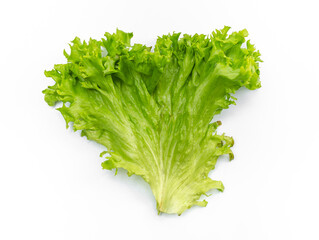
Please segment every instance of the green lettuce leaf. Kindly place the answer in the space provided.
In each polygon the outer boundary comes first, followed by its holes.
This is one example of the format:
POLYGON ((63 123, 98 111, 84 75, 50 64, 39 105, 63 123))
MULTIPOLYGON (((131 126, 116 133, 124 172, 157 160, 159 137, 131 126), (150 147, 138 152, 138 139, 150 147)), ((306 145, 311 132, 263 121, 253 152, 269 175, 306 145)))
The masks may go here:
POLYGON ((158 212, 173 213, 180 214, 194 205, 206 206, 206 201, 199 201, 200 196, 212 189, 224 190, 223 184, 208 177, 209 172, 213 169, 219 156, 227 154, 233 159, 231 148, 235 142, 231 137, 217 134, 217 127, 222 123, 218 121, 212 122, 214 116, 236 102, 232 95, 242 86, 252 90, 260 87, 259 74, 260 54, 250 42, 244 39, 249 35, 245 29, 228 35, 229 27, 225 27, 221 30, 216 30, 209 36, 196 34, 192 36, 186 34, 181 38, 179 32, 158 37, 154 50, 141 44, 129 44, 133 34, 117 30, 115 34, 106 33, 104 38, 99 41, 92 39, 86 42, 76 38, 72 41, 70 54, 64 53, 68 63, 55 65, 53 70, 45 71, 45 75, 53 79, 56 83, 44 90, 45 100, 52 107, 58 102, 62 102, 63 106, 58 108, 67 123, 72 122, 74 131, 81 130, 81 135, 106 147, 106 151, 101 154, 107 153, 106 161, 102 163, 102 168, 107 170, 122 168, 127 170, 129 176, 133 174, 140 175, 150 185, 156 200, 158 212))

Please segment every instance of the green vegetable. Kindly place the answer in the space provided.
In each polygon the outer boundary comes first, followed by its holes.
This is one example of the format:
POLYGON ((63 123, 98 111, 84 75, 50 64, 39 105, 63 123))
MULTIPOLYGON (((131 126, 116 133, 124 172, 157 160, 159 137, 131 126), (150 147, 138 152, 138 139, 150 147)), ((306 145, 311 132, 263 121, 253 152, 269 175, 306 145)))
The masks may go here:
POLYGON ((219 156, 227 153, 233 159, 231 148, 234 142, 231 137, 216 134, 216 130, 220 122, 211 122, 214 116, 236 102, 232 94, 243 86, 252 90, 260 87, 259 74, 260 54, 249 41, 243 46, 249 33, 245 30, 228 34, 230 27, 225 27, 221 30, 217 30, 210 36, 194 34, 180 37, 180 33, 169 34, 158 38, 153 52, 150 47, 139 44, 129 45, 133 34, 117 30, 115 34, 106 33, 104 38, 99 41, 90 38, 88 43, 77 38, 72 41, 70 54, 64 53, 68 63, 55 65, 53 70, 44 72, 46 76, 54 79, 55 84, 44 90, 45 100, 52 107, 58 102, 63 102, 63 106, 57 109, 62 113, 68 126, 69 122, 73 122, 73 130, 82 130, 81 135, 106 147, 107 159, 102 165, 103 169, 126 169, 129 176, 133 174, 140 175, 150 185, 156 200, 158 212, 173 213, 180 214, 194 205, 206 206, 207 202, 197 200, 211 189, 224 190, 223 184, 208 177, 209 172, 213 169, 219 156))

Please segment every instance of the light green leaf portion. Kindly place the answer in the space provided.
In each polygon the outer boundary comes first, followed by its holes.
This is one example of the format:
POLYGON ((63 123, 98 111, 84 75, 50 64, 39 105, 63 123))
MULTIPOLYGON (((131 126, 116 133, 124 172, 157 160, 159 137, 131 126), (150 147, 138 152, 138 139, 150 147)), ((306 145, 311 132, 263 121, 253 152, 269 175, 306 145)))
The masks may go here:
POLYGON ((259 70, 260 54, 250 42, 245 40, 248 34, 246 30, 228 34, 229 27, 225 27, 208 36, 196 34, 192 36, 186 34, 181 38, 179 33, 170 34, 159 37, 153 52, 150 47, 139 44, 131 46, 130 40, 134 34, 117 30, 115 34, 106 33, 104 38, 99 41, 91 39, 88 43, 77 38, 72 41, 70 54, 64 53, 68 63, 55 65, 53 70, 44 72, 46 76, 54 80, 56 84, 44 90, 45 100, 51 107, 58 102, 63 102, 63 106, 58 109, 68 123, 73 122, 73 129, 82 131, 82 135, 105 146, 109 155, 102 165, 104 169, 122 168, 127 170, 129 175, 135 174, 143 177, 150 185, 154 194, 159 212, 180 214, 194 205, 206 206, 206 201, 198 201, 199 197, 212 189, 223 191, 224 187, 220 181, 214 181, 208 177, 209 172, 213 169, 219 156, 226 154, 233 158, 231 147, 234 142, 232 138, 215 133, 221 122, 212 122, 214 116, 234 103, 235 99, 232 95, 242 86, 252 90, 260 87, 259 70))

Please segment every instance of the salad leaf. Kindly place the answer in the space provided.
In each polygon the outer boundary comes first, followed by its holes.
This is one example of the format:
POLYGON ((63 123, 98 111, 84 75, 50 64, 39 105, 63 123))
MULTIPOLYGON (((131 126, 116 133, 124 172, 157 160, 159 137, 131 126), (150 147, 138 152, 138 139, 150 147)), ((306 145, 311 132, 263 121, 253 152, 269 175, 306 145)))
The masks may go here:
POLYGON ((140 175, 150 185, 156 200, 158 212, 173 213, 180 214, 194 205, 206 206, 206 200, 199 201, 200 196, 212 189, 224 190, 222 182, 208 178, 209 172, 213 169, 219 156, 226 154, 233 159, 231 148, 234 142, 232 137, 217 134, 217 127, 222 123, 218 121, 212 122, 214 116, 235 103, 234 92, 242 87, 252 90, 260 87, 259 70, 260 54, 250 42, 245 40, 248 35, 246 30, 228 34, 230 27, 215 31, 209 36, 200 34, 180 36, 179 32, 158 37, 154 50, 150 47, 140 44, 130 44, 133 34, 117 30, 115 34, 105 33, 105 38, 98 40, 91 39, 87 42, 76 38, 72 41, 70 54, 64 52, 68 63, 55 65, 53 70, 45 71, 45 75, 53 79, 56 83, 44 90, 45 100, 52 107, 58 102, 62 102, 63 106, 57 109, 62 113, 67 125, 72 121, 74 131, 81 130, 81 135, 106 147, 106 151, 101 154, 109 153, 102 165, 103 169, 126 169, 129 176, 133 174, 140 175))

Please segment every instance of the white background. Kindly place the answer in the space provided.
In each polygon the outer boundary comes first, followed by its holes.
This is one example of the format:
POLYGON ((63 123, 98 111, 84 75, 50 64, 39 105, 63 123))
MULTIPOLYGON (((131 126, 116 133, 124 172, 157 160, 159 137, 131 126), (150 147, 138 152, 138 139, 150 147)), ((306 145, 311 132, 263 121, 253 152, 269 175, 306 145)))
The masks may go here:
POLYGON ((278 0, 258 1, 235 0, 231 1, 145 1, 68 1, 64 0, 46 1, 2 1, 0 5, 0 102, 1 106, 0 157, 0 239, 64 240, 139 239, 243 239, 247 240, 282 239, 318 239, 319 209, 318 183, 319 159, 318 147, 319 121, 318 93, 319 85, 318 62, 318 25, 319 19, 317 1, 282 1, 278 0), (65 122, 59 113, 45 103, 41 91, 53 82, 43 76, 43 70, 52 68, 55 63, 65 63, 62 50, 68 48, 68 44, 76 35, 82 39, 101 38, 105 31, 114 32, 117 28, 135 33, 133 41, 153 45, 157 36, 170 32, 197 33, 207 34, 225 25, 233 26, 232 30, 248 29, 251 40, 262 53, 261 76, 262 88, 255 91, 241 90, 236 94, 237 104, 216 117, 224 123, 220 130, 235 138, 234 148, 235 160, 231 162, 222 157, 211 175, 212 179, 222 180, 226 188, 224 193, 214 193, 208 200, 207 208, 194 207, 180 216, 170 215, 157 215, 155 201, 148 185, 135 175, 129 179, 123 170, 114 178, 114 172, 101 170, 99 154, 104 148, 65 128, 65 122))

